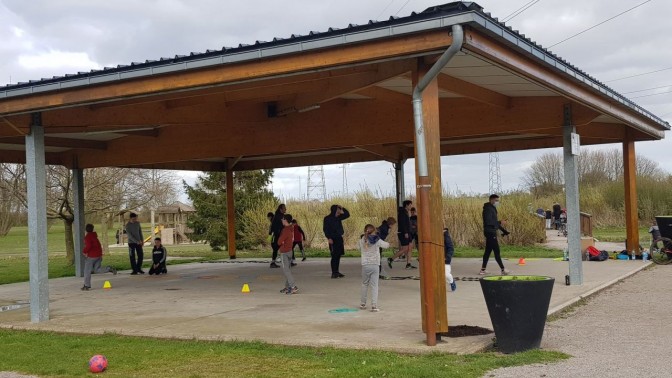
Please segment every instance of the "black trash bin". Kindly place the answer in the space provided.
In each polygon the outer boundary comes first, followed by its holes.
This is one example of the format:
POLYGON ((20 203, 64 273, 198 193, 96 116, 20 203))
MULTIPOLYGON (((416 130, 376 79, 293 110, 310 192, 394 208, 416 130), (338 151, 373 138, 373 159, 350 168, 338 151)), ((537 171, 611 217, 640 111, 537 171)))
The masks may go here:
POLYGON ((555 278, 543 276, 490 276, 480 279, 481 286, 495 333, 497 342, 497 348, 504 353, 512 353, 539 348, 542 337, 555 278))

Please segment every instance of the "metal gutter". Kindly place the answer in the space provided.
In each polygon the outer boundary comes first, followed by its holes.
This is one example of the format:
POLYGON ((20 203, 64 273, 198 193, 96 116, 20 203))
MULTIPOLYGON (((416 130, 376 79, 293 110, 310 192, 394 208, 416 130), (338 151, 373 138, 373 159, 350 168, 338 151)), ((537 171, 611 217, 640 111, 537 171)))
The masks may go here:
MULTIPOLYGON (((464 40, 464 32, 461 25, 457 24, 452 26, 452 42, 449 48, 442 54, 438 60, 419 81, 413 92, 413 105, 416 153, 416 160, 418 171, 418 182, 417 189, 419 200, 419 213, 421 218, 420 237, 420 244, 431 243, 429 190, 431 186, 428 174, 426 145, 424 131, 423 106, 422 95, 427 86, 432 82, 455 55, 461 50, 464 40)), ((423 283, 425 299, 426 333, 428 346, 435 346, 437 340, 433 281, 428 273, 431 268, 427 265, 431 262, 424 256, 421 261, 421 279, 423 283)))

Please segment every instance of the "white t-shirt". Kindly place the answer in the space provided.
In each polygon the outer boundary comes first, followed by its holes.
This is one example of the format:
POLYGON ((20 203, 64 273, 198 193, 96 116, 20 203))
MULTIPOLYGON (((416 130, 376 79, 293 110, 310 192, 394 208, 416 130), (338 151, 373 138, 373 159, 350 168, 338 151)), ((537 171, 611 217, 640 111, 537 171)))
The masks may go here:
POLYGON ((359 246, 361 253, 361 259, 362 265, 380 265, 380 255, 379 248, 387 248, 391 245, 380 238, 375 244, 369 244, 367 247, 366 239, 366 235, 359 240, 359 246))

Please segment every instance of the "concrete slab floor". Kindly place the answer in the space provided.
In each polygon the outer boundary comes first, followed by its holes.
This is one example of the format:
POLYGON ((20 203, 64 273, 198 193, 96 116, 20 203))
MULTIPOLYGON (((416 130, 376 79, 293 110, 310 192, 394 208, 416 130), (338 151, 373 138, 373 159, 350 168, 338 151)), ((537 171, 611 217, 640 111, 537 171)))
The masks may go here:
MULTIPOLYGON (((424 345, 425 337, 421 330, 419 280, 381 280, 379 300, 381 312, 359 311, 329 313, 340 308, 356 309, 359 305, 361 267, 359 258, 343 259, 340 267, 346 278, 330 279, 329 259, 310 258, 292 269, 301 293, 292 296, 279 294, 285 282, 281 269, 270 269, 268 263, 240 260, 230 263, 198 263, 170 266, 168 275, 156 276, 143 275, 133 276, 126 272, 93 276, 93 291, 81 292, 82 280, 78 278, 50 279, 50 321, 36 324, 30 323, 29 308, 0 312, 0 327, 82 333, 114 333, 137 336, 215 340, 253 340, 279 344, 379 349, 410 353, 436 352, 464 354, 478 352, 491 345, 493 335, 452 338, 444 338, 435 348, 424 345), (251 293, 240 293, 243 283, 249 283, 251 293), (102 290, 105 279, 111 281, 112 289, 102 290)), ((584 262, 584 284, 580 286, 565 286, 564 276, 568 271, 568 263, 549 259, 527 259, 525 267, 516 265, 517 260, 504 261, 513 274, 532 274, 553 276, 556 280, 549 312, 559 310, 587 294, 635 273, 648 264, 641 261, 584 262)), ((459 279, 457 291, 448 293, 449 326, 464 325, 492 328, 479 283, 461 279, 478 278, 480 259, 454 259, 453 274, 459 279)), ((0 300, 4 303, 20 303, 30 299, 28 282, 0 286, 0 300)), ((418 270, 405 270, 403 263, 395 263, 391 275, 399 277, 418 275, 418 270)), ((493 260, 489 265, 491 273, 499 271, 493 260)))

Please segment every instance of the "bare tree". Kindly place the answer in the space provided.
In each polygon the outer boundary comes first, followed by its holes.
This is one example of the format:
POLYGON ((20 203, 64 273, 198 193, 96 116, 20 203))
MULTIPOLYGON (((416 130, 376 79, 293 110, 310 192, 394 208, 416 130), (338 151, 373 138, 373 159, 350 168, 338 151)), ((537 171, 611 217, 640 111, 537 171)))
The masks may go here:
POLYGON ((24 169, 24 165, 0 163, 0 236, 6 236, 11 229, 16 223, 20 214, 24 208, 23 204, 12 194, 17 191, 21 191, 25 190, 25 175, 19 173, 24 169))
MULTIPOLYGON (((578 158, 578 170, 580 183, 584 185, 595 185, 606 182, 618 181, 623 179, 623 152, 617 149, 605 150, 583 150, 578 158)), ((543 196, 561 192, 564 179, 563 157, 561 153, 545 153, 539 157, 525 173, 523 177, 524 184, 535 196, 543 196)), ((643 156, 637 156, 636 163, 636 173, 638 177, 655 179, 667 177, 665 171, 655 162, 643 156)))
MULTIPOLYGON (((123 214, 129 210, 141 208, 157 198, 164 200, 171 200, 176 197, 178 181, 172 172, 165 172, 157 174, 150 170, 136 170, 117 168, 97 168, 85 170, 84 178, 85 214, 107 214, 103 219, 102 235, 104 248, 108 245, 107 231, 108 225, 115 214, 123 214)), ((73 176, 71 170, 62 166, 47 166, 47 219, 59 219, 63 221, 65 230, 66 255, 69 262, 74 264, 74 240, 73 235, 74 213, 74 197, 72 191, 73 176)), ((25 186, 25 168, 17 165, 14 169, 5 169, 5 175, 2 179, 2 188, 13 188, 11 193, 23 208, 27 208, 27 202, 25 186)))
POLYGON ((525 173, 522 180, 532 193, 538 196, 542 196, 556 193, 562 189, 563 181, 563 166, 562 155, 555 153, 545 153, 539 157, 525 173))

